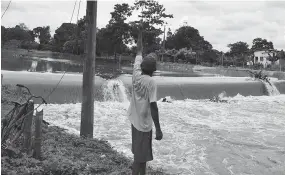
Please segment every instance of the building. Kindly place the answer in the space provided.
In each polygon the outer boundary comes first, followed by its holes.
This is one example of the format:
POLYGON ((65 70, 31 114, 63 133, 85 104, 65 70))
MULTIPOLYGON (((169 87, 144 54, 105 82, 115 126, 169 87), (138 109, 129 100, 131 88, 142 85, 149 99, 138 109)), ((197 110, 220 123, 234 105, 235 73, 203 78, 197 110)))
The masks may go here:
MULTIPOLYGON (((264 68, 268 67, 267 66, 272 64, 271 60, 270 62, 269 59, 269 55, 273 57, 276 56, 277 52, 274 50, 259 50, 254 52, 254 64, 258 64, 259 63, 263 64, 264 68)), ((278 60, 274 62, 275 65, 279 65, 279 60, 278 60)))

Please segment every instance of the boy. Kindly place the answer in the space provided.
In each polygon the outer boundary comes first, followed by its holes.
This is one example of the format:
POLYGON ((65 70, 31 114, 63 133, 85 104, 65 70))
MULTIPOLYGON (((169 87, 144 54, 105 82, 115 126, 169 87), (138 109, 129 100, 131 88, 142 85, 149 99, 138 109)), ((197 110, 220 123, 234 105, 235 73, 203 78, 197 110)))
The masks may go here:
POLYGON ((142 30, 140 30, 138 39, 137 44, 137 54, 134 65, 132 81, 132 96, 129 109, 128 110, 128 117, 131 123, 132 131, 132 152, 134 155, 134 162, 132 168, 132 175, 144 175, 146 171, 146 162, 153 160, 152 147, 152 121, 154 122, 156 130, 156 140, 161 140, 163 136, 160 126, 158 109, 156 101, 157 101, 157 86, 152 76, 156 68, 156 54, 151 54, 147 55, 143 60, 142 57, 142 30))

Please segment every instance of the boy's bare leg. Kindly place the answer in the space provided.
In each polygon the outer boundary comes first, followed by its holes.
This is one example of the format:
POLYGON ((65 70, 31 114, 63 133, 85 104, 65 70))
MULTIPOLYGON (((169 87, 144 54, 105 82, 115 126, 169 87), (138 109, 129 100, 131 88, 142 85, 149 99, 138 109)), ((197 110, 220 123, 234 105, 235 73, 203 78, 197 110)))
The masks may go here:
POLYGON ((146 173, 146 162, 142 163, 136 162, 134 160, 132 168, 132 175, 145 175, 146 173))
POLYGON ((139 175, 140 169, 140 163, 139 162, 135 162, 134 160, 132 167, 132 175, 139 175))
POLYGON ((140 175, 145 175, 146 173, 146 162, 142 163, 140 163, 140 175))

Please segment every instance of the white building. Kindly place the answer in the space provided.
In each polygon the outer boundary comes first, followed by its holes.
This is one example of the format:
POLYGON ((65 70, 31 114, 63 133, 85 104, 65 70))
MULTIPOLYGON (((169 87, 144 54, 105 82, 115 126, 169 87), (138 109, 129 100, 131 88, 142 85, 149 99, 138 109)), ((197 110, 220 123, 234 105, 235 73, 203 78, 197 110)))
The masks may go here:
MULTIPOLYGON (((270 56, 274 56, 276 55, 276 51, 274 51, 274 50, 269 53, 268 50, 261 50, 259 51, 255 51, 254 54, 254 64, 258 64, 259 63, 263 64, 264 68, 268 66, 267 65, 273 64, 271 62, 270 60, 269 62, 269 55, 267 54, 270 54, 270 56)), ((279 65, 279 60, 278 60, 274 62, 275 65, 279 65)))

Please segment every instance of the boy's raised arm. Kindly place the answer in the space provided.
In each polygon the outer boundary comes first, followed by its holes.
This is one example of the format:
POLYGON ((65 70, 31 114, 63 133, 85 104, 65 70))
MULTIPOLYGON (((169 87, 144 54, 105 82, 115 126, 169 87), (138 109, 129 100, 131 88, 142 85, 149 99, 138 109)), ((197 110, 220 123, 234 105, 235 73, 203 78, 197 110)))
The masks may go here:
POLYGON ((142 37, 142 30, 140 29, 139 31, 137 45, 137 55, 142 55, 143 50, 142 37))
POLYGON ((143 50, 142 37, 142 31, 140 27, 137 43, 137 54, 135 59, 134 64, 133 74, 141 74, 141 70, 142 54, 143 50))

